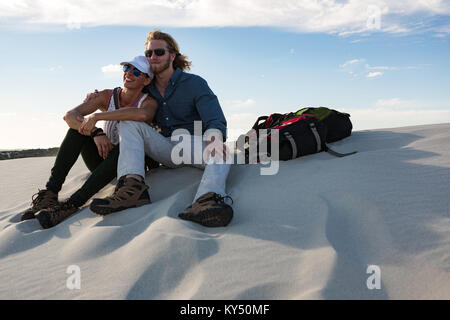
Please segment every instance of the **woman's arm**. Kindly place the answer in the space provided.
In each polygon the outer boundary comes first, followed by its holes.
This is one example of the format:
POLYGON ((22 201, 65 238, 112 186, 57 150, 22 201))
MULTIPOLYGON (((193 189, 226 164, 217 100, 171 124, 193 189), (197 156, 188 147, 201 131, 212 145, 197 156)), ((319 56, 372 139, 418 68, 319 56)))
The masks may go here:
MULTIPOLYGON (((65 115, 63 119, 65 120, 69 127, 79 131, 80 126, 83 122, 84 116, 92 113, 99 109, 103 111, 107 110, 111 93, 111 90, 102 90, 93 98, 68 111, 65 115)), ((89 135, 91 132, 82 134, 89 135)))
POLYGON ((121 121, 125 120, 140 121, 150 124, 153 119, 157 109, 157 103, 152 97, 147 97, 142 103, 140 108, 124 108, 98 113, 92 114, 84 119, 80 127, 80 131, 83 135, 91 132, 95 126, 96 122, 102 120, 116 120, 121 121))

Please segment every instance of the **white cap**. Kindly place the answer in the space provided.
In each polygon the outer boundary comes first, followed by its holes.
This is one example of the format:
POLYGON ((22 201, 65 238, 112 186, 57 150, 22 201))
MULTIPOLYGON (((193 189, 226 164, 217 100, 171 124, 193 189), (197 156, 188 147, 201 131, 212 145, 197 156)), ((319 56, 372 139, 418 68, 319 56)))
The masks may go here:
POLYGON ((120 65, 130 64, 132 65, 140 71, 147 74, 151 78, 153 78, 153 75, 150 69, 150 65, 147 58, 144 56, 135 56, 132 61, 124 62, 120 63, 120 65))

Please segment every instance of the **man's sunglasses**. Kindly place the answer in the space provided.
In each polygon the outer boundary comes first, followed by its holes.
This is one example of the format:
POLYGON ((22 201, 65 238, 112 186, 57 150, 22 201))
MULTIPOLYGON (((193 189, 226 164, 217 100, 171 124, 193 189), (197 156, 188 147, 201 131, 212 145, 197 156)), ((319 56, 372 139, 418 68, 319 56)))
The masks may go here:
POLYGON ((125 73, 129 71, 132 67, 133 69, 131 70, 133 74, 135 77, 139 77, 143 72, 142 72, 133 66, 128 64, 124 65, 123 66, 123 70, 125 73))
POLYGON ((159 49, 150 50, 150 49, 145 51, 145 56, 150 58, 154 52, 156 55, 157 56, 163 56, 165 53, 165 49, 163 48, 157 48, 159 49))

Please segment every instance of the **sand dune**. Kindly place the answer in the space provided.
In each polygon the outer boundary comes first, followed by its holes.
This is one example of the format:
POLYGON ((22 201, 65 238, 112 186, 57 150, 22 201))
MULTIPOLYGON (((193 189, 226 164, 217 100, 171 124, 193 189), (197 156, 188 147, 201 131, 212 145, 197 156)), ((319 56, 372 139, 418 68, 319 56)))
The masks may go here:
MULTIPOLYGON (((195 193, 203 171, 193 168, 170 169, 160 168, 146 177, 153 204, 101 217, 95 214, 87 207, 54 228, 43 230, 36 220, 20 222, 20 212, 30 204, 31 196, 46 183, 54 158, 32 158, 0 161, 0 299, 450 299, 450 124, 430 125, 354 132, 351 137, 330 145, 339 152, 359 151, 355 155, 340 159, 323 152, 281 163, 278 175, 262 176, 258 165, 233 166, 228 179, 228 191, 234 201, 235 216, 229 227, 212 229, 178 219, 177 214, 189 204, 195 193), (72 290, 67 287, 68 267, 74 265, 80 268, 81 288, 72 290), (369 289, 367 283, 373 272, 367 272, 368 265, 379 267, 380 289, 369 289)), ((79 160, 70 173, 59 199, 67 197, 81 185, 89 172, 79 160)), ((101 190, 100 195, 108 195, 114 190, 114 183, 101 190)))

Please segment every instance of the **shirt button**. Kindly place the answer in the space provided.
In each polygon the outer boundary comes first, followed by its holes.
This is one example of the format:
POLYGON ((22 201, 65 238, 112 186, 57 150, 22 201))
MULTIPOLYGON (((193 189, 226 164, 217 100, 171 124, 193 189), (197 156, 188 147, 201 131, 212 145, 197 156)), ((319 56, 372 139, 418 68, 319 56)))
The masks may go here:
POLYGON ((166 105, 166 102, 163 102, 163 105, 166 105))
POLYGON ((168 116, 167 118, 166 116, 166 120, 169 120, 168 116))

